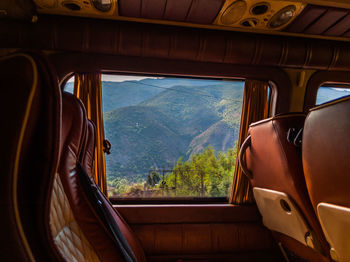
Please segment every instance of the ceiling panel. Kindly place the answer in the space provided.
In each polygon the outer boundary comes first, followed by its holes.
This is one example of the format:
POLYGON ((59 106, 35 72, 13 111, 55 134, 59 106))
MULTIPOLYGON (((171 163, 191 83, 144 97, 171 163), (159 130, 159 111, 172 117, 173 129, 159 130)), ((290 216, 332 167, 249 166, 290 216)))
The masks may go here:
POLYGON ((166 4, 166 0, 142 0, 141 3, 141 14, 140 16, 144 18, 155 19, 162 19, 165 11, 166 4))
POLYGON ((167 0, 166 8, 165 11, 164 15, 164 19, 174 21, 185 21, 186 19, 187 14, 190 8, 192 1, 193 0, 167 0))
POLYGON ((120 1, 118 2, 119 8, 119 14, 122 14, 129 17, 140 17, 141 13, 141 0, 129 0, 125 1, 120 1))
POLYGON ((188 13, 186 21, 188 22, 204 24, 211 24, 215 19, 221 9, 222 6, 225 1, 223 0, 193 0, 192 3, 189 13, 188 13))
POLYGON ((350 15, 349 13, 345 16, 339 21, 331 27, 324 33, 325 35, 336 36, 340 36, 347 32, 349 30, 350 20, 350 15))
POLYGON ((309 5, 304 10, 286 29, 287 32, 300 33, 311 35, 318 35, 337 36, 348 37, 348 33, 347 33, 350 29, 350 9, 337 8, 321 6, 309 5))
POLYGON ((312 6, 308 5, 303 11, 292 23, 288 26, 286 31, 294 32, 296 33, 300 33, 302 32, 310 25, 327 11, 327 7, 319 6, 312 6))
POLYGON ((222 6, 225 0, 151 0, 119 0, 119 15, 126 17, 136 17, 150 19, 159 19, 202 24, 210 24, 214 21, 222 6))
POLYGON ((328 30, 332 25, 336 25, 338 21, 346 15, 347 15, 348 11, 344 9, 328 9, 325 13, 312 23, 309 27, 305 29, 304 33, 309 34, 322 34, 328 30))

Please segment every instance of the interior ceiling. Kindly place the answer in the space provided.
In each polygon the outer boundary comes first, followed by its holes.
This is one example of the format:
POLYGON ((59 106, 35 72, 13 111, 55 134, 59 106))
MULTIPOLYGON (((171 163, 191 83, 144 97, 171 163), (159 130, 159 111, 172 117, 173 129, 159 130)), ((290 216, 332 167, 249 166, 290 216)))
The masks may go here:
POLYGON ((350 37, 350 10, 341 8, 331 8, 322 6, 308 5, 304 10, 295 20, 291 25, 286 28, 286 31, 297 33, 309 34, 318 35, 335 36, 344 37, 350 37))
POLYGON ((182 25, 192 27, 203 27, 223 30, 244 31, 268 34, 297 35, 345 40, 350 41, 350 1, 338 0, 329 1, 323 0, 291 0, 287 1, 281 0, 159 0, 34 0, 38 13, 88 17, 108 19, 182 25))

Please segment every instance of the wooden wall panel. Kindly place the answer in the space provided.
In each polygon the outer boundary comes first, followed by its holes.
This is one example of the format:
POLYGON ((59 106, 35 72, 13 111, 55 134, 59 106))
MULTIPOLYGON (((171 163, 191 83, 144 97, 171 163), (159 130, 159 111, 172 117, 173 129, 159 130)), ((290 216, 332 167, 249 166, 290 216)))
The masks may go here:
POLYGON ((343 42, 261 35, 257 35, 245 33, 176 27, 172 26, 143 24, 117 21, 108 21, 68 17, 42 16, 38 23, 34 24, 12 21, 0 21, 0 48, 14 48, 18 47, 71 52, 133 56, 176 60, 209 62, 240 65, 269 66, 275 66, 307 69, 350 70, 350 45, 343 42))
POLYGON ((115 207, 130 225, 140 240, 143 246, 149 261, 177 261, 177 259, 191 258, 191 261, 250 261, 252 254, 259 253, 262 261, 280 261, 281 258, 279 253, 269 231, 262 225, 260 216, 257 210, 256 206, 239 206, 224 204, 213 205, 162 205, 128 206, 120 205, 115 207))

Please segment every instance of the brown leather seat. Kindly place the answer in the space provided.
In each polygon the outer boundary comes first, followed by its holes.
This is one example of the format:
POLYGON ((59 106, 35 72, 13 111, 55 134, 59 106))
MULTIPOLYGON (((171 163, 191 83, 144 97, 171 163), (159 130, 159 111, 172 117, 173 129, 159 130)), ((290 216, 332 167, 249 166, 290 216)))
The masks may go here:
MULTIPOLYGON (((51 215, 50 219, 51 223, 52 236, 61 255, 67 261, 74 259, 78 261, 125 261, 119 247, 110 231, 97 214, 83 189, 80 181, 78 175, 79 170, 78 165, 79 161, 86 172, 91 175, 91 171, 94 147, 94 126, 87 119, 84 107, 80 101, 72 95, 67 93, 63 93, 62 98, 62 133, 61 144, 62 144, 60 161, 58 172, 55 177, 51 202, 51 215)), ((108 208, 108 210, 118 225, 121 231, 133 252, 138 262, 146 261, 143 249, 137 238, 133 232, 117 211, 113 209, 111 204, 104 196, 103 200, 108 208)))
POLYGON ((92 121, 88 120, 87 125, 87 131, 84 148, 82 151, 82 155, 80 157, 82 166, 91 179, 93 179, 93 167, 95 148, 95 132, 96 128, 94 123, 92 121))
POLYGON ((262 215, 265 226, 272 230, 278 241, 289 250, 310 261, 321 261, 326 259, 318 253, 328 253, 328 246, 325 240, 309 199, 302 168, 301 151, 292 141, 289 142, 287 138, 288 131, 292 128, 297 131, 303 127, 305 118, 305 114, 285 114, 251 124, 248 133, 248 138, 242 147, 240 154, 241 165, 249 177, 252 185, 255 199, 262 215), (245 149, 245 160, 242 158, 245 149), (247 146, 249 142, 251 146, 247 146))
POLYGON ((55 255, 52 251, 52 239, 47 230, 49 221, 48 212, 49 208, 50 180, 55 171, 58 157, 59 128, 52 128, 59 125, 60 117, 60 91, 58 87, 57 78, 48 61, 39 54, 29 54, 20 53, 0 58, 0 72, 1 100, 0 104, 1 118, 1 135, 0 160, 1 171, 0 194, 0 222, 1 226, 0 243, 0 261, 46 261, 55 261, 55 255))
POLYGON ((350 123, 349 119, 350 113, 350 96, 342 99, 324 104, 310 110, 305 122, 303 138, 303 164, 306 182, 312 204, 320 220, 324 232, 331 247, 331 255, 334 260, 339 261, 350 261, 350 244, 349 240, 350 230, 350 178, 349 174, 350 170, 350 123))

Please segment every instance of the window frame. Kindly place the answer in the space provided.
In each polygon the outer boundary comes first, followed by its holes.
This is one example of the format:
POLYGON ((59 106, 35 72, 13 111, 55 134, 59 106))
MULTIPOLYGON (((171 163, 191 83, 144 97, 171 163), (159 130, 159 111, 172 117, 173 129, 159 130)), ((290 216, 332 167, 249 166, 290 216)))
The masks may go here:
MULTIPOLYGON (((135 204, 200 204, 227 204, 229 201, 229 195, 225 196, 219 197, 175 197, 167 198, 169 197, 142 198, 136 197, 120 197, 112 196, 108 197, 110 201, 114 204, 122 205, 135 204)), ((176 75, 176 76, 171 75, 157 74, 141 74, 135 73, 113 72, 104 72, 100 75, 112 75, 135 76, 164 77, 178 78, 182 79, 186 78, 191 79, 212 80, 231 81, 243 81, 245 82, 247 78, 238 77, 222 78, 212 77, 185 76, 176 75)), ((267 81, 269 85, 268 106, 268 117, 274 115, 276 110, 277 92, 277 86, 271 81, 267 81)), ((243 99, 242 102, 243 105, 243 99)))
MULTIPOLYGON (((233 80, 238 79, 254 79, 268 82, 271 91, 270 95, 269 116, 271 117, 277 114, 289 111, 291 91, 292 84, 286 72, 280 68, 272 67, 264 67, 252 65, 241 65, 222 63, 176 60, 172 60, 156 58, 128 56, 110 55, 93 55, 92 54, 74 53, 69 53, 51 54, 50 57, 55 67, 62 88, 66 82, 74 72, 100 72, 103 74, 141 75, 158 76, 210 78, 233 80)), ((197 198, 184 198, 177 202, 172 200, 164 202, 157 199, 153 199, 146 203, 141 201, 129 200, 122 201, 118 199, 117 204, 176 204, 199 204, 197 198)), ((229 197, 216 199, 212 198, 200 204, 216 203, 214 204, 228 203, 229 197)), ((115 203, 115 199, 110 199, 115 203)))
POLYGON ((312 108, 316 106, 317 94, 319 88, 324 85, 349 85, 350 87, 350 77, 349 72, 341 71, 321 71, 314 73, 310 78, 307 85, 304 101, 304 112, 307 112, 306 113, 312 108))
MULTIPOLYGON (((108 197, 112 204, 121 204, 125 205, 132 204, 227 204, 229 200, 229 195, 225 196, 219 197, 195 197, 191 196, 187 197, 157 197, 153 198, 125 197, 118 197, 114 196, 108 197)), ((226 81, 241 81, 245 82, 245 79, 240 77, 232 78, 224 78, 204 77, 184 76, 180 76, 152 74, 145 74, 113 72, 104 72, 100 75, 112 75, 133 76, 137 77, 141 76, 156 77, 167 77, 183 79, 213 80, 226 81)), ((271 104, 273 93, 271 86, 269 84, 270 91, 269 96, 269 109, 274 108, 271 104)), ((65 85, 72 76, 71 74, 65 82, 65 85)), ((103 116, 102 114, 102 119, 104 124, 103 116)), ((243 98, 242 103, 243 105, 243 98)))

